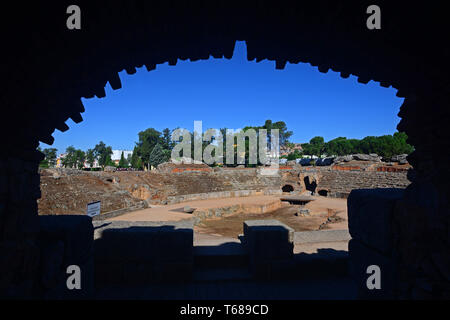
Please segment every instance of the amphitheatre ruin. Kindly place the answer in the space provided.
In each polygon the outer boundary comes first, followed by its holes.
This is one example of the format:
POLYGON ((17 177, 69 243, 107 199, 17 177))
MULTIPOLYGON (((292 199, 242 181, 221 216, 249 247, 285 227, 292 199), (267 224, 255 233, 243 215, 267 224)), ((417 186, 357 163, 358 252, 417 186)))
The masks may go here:
MULTIPOLYGON (((303 255, 320 255, 321 250, 334 250, 334 256, 318 258, 320 262, 313 262, 310 268, 333 268, 332 274, 344 275, 349 241, 347 199, 352 190, 374 188, 404 188, 409 185, 412 177, 412 167, 401 157, 394 162, 382 162, 380 156, 356 155, 319 160, 317 166, 303 166, 295 161, 289 161, 278 169, 277 175, 261 175, 262 166, 254 168, 238 167, 210 167, 205 164, 175 164, 171 162, 162 163, 153 171, 85 171, 64 168, 40 169, 42 195, 38 202, 39 215, 46 216, 85 215, 87 203, 101 200, 101 213, 92 218, 96 248, 96 262, 95 277, 102 283, 109 283, 118 275, 110 273, 117 268, 118 261, 127 259, 128 254, 111 248, 132 246, 134 242, 126 237, 121 244, 116 243, 122 238, 108 238, 109 233, 119 228, 160 227, 190 230, 194 261, 176 255, 178 273, 182 267, 185 271, 178 275, 183 280, 193 277, 194 281, 230 281, 250 279, 255 276, 247 270, 250 257, 246 247, 247 225, 256 222, 270 228, 281 226, 290 230, 291 254, 298 255, 283 272, 296 279, 292 274, 295 265, 304 259, 303 255), (225 264, 224 259, 231 261, 225 264)), ((131 281, 129 273, 118 283, 146 283, 148 273, 133 269, 136 276, 131 281)), ((257 269, 256 274, 265 279, 272 277, 257 269)), ((134 259, 145 260, 144 253, 140 251, 134 259)), ((103 293, 105 297, 118 297, 113 295, 103 293)), ((289 261, 288 254, 281 261, 289 261)), ((344 285, 344 290, 352 292, 344 285)))
MULTIPOLYGON (((193 219, 195 225, 201 225, 204 221, 232 216, 251 217, 247 214, 263 214, 271 213, 296 202, 285 197, 306 196, 316 195, 308 206, 315 207, 316 203, 324 202, 310 214, 319 215, 323 221, 316 219, 319 225, 325 222, 329 217, 330 212, 339 211, 342 220, 347 216, 346 200, 352 189, 383 188, 404 188, 409 185, 408 173, 412 167, 407 163, 391 162, 383 162, 375 156, 371 158, 363 155, 355 155, 355 160, 347 159, 337 159, 320 166, 304 166, 294 161, 289 161, 286 165, 280 166, 276 175, 262 175, 260 171, 263 167, 256 168, 236 167, 210 167, 204 164, 176 164, 168 162, 159 165, 156 170, 144 171, 91 172, 65 168, 40 169, 42 197, 38 201, 39 215, 85 214, 87 204, 94 201, 101 201, 101 214, 95 220, 174 221, 186 219, 193 219), (194 211, 190 213, 184 212, 184 207, 191 207, 194 211), (332 202, 327 209, 327 202, 332 202)), ((297 222, 298 231, 310 230, 297 222)), ((297 212, 303 206, 297 205, 297 212)))
POLYGON ((81 29, 68 29, 66 24, 68 1, 30 3, 27 7, 18 1, 5 11, 0 30, 5 46, 2 50, 2 80, 0 134, 4 139, 0 161, 0 298, 17 299, 291 299, 450 299, 450 206, 449 131, 446 126, 450 116, 449 63, 450 59, 448 14, 443 4, 417 5, 400 1, 379 4, 383 13, 381 29, 368 28, 366 23, 369 1, 217 1, 117 1, 103 2, 79 1, 83 14, 81 29), (151 72, 163 62, 175 67, 178 60, 231 59, 236 41, 246 40, 248 61, 270 60, 279 71, 288 64, 309 63, 320 72, 337 71, 344 80, 352 75, 361 85, 372 81, 385 88, 394 87, 397 96, 404 99, 399 111, 398 131, 406 133, 414 151, 401 161, 381 162, 373 155, 356 155, 313 166, 286 164, 272 177, 260 175, 259 168, 217 168, 165 164, 151 172, 88 172, 64 169, 39 169, 44 154, 37 149, 40 143, 54 144, 54 130, 67 131, 69 118, 77 124, 82 122, 85 109, 81 98, 105 97, 107 83, 114 91, 122 88, 119 71, 132 75, 143 66, 151 72), (74 265, 82 270, 81 285, 74 290, 67 285, 67 270, 74 265), (382 273, 381 288, 366 285, 370 266, 378 266, 382 273), (101 200, 101 214, 92 218, 86 215, 86 204, 101 200))

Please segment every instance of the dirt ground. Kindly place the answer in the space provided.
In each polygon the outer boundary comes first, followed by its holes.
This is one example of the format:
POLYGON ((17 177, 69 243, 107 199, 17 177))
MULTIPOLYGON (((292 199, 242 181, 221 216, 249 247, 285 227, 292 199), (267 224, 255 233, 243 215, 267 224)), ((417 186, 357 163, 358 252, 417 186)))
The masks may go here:
POLYGON ((347 204, 346 199, 335 199, 317 196, 314 201, 310 202, 301 208, 310 210, 309 215, 302 216, 295 213, 299 211, 300 206, 293 205, 279 209, 269 213, 261 214, 236 214, 225 217, 203 220, 199 225, 194 228, 196 232, 214 235, 234 238, 243 233, 243 222, 247 220, 275 219, 291 227, 296 231, 308 231, 328 229, 348 229, 347 220, 347 204))
MULTIPOLYGON (((339 199, 314 196, 315 200, 308 203, 304 206, 296 205, 291 205, 266 213, 238 213, 223 217, 217 217, 205 219, 198 225, 194 227, 195 232, 207 235, 235 238, 239 235, 243 233, 243 222, 247 220, 274 219, 281 221, 291 227, 296 231, 309 231, 327 229, 347 229, 347 203, 346 199, 339 199), (309 209, 309 214, 296 214, 301 209, 309 209)), ((137 221, 178 221, 186 219, 191 219, 193 215, 183 212, 183 207, 188 206, 194 208, 215 208, 228 206, 234 204, 263 205, 278 200, 281 196, 251 196, 249 197, 217 199, 190 201, 177 204, 156 206, 132 212, 110 219, 108 220, 137 221)))
POLYGON ((40 187, 42 196, 38 201, 38 211, 40 215, 50 214, 54 215, 69 214, 85 214, 87 204, 96 201, 101 201, 101 211, 102 213, 120 209, 127 208, 138 205, 142 200, 134 197, 128 192, 119 187, 117 183, 100 178, 94 175, 88 174, 82 172, 69 175, 56 175, 50 170, 42 170, 40 179, 41 181, 40 187))
POLYGON ((198 209, 217 208, 229 206, 234 204, 238 204, 250 206, 261 206, 273 202, 278 201, 279 197, 267 195, 257 195, 259 196, 254 196, 234 198, 229 198, 213 199, 189 201, 170 205, 159 205, 144 209, 135 211, 109 219, 110 220, 135 221, 177 221, 185 219, 191 219, 192 215, 184 212, 184 207, 188 206, 194 208, 198 209))

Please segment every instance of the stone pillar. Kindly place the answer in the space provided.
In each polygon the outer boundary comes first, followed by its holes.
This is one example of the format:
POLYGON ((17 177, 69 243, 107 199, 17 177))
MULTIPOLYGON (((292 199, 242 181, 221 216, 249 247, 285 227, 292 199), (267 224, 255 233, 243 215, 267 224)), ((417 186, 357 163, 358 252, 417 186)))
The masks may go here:
MULTIPOLYGON (((447 127, 450 119, 449 96, 438 92, 422 93, 408 96, 401 107, 399 115, 402 119, 397 128, 408 135, 408 142, 415 147, 415 151, 407 159, 414 167, 412 182, 405 190, 403 196, 384 209, 375 200, 372 207, 377 208, 380 222, 388 215, 389 223, 379 223, 372 219, 375 213, 370 205, 354 214, 355 203, 359 201, 370 201, 370 193, 365 200, 363 195, 348 198, 349 214, 349 226, 353 239, 350 245, 351 263, 356 266, 361 265, 361 258, 377 261, 382 265, 387 265, 389 284, 391 290, 381 297, 408 299, 450 299, 450 189, 448 185, 450 178, 450 168, 446 159, 450 159, 450 135, 447 127), (387 241, 390 245, 390 253, 386 255, 381 244, 387 241), (360 221, 355 222, 355 216, 361 216, 360 221), (370 238, 371 234, 377 234, 378 240, 374 237, 370 238)), ((379 199, 380 203, 387 203, 388 199, 379 199)), ((370 294, 362 297, 375 297, 378 295, 370 294)))
POLYGON ((36 242, 37 235, 39 231, 37 200, 40 196, 40 177, 38 171, 38 164, 42 158, 41 154, 35 151, 29 160, 21 160, 26 157, 11 156, 0 160, 0 297, 13 298, 24 298, 31 297, 33 293, 34 281, 38 272, 39 262, 39 248, 36 242))
POLYGON ((288 226, 276 220, 250 220, 244 222, 243 228, 244 234, 244 245, 249 255, 250 268, 252 273, 256 278, 267 279, 282 276, 278 274, 283 270, 287 270, 293 261, 294 235, 294 230, 288 226))
POLYGON ((434 92, 421 94, 406 98, 400 110, 399 116, 403 118, 399 124, 398 129, 407 133, 409 143, 415 146, 415 151, 407 158, 417 173, 412 184, 408 187, 402 200, 396 207, 395 216, 396 234, 400 267, 399 279, 402 283, 400 297, 409 299, 438 298, 450 298, 450 190, 449 186, 450 176, 450 168, 447 161, 450 157, 450 134, 448 128, 450 117, 449 99, 448 94, 434 92))
POLYGON ((349 231, 352 238, 349 244, 350 265, 351 273, 357 285, 359 298, 368 299, 391 299, 397 296, 397 287, 396 280, 397 265, 395 248, 394 243, 394 209, 397 201, 403 197, 403 189, 390 189, 358 189, 351 192, 348 198, 348 217, 349 231), (382 286, 378 289, 372 289, 367 286, 367 281, 371 274, 367 269, 372 266, 377 266, 380 270, 380 284, 382 286))

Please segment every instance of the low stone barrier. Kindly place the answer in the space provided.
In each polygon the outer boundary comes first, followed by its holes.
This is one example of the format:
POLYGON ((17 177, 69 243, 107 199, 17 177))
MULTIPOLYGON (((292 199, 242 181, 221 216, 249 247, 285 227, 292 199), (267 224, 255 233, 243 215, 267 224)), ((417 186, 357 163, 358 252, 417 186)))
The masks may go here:
POLYGON ((237 190, 233 191, 225 191, 204 193, 190 194, 181 195, 175 196, 171 196, 167 197, 167 204, 175 204, 188 201, 204 200, 211 199, 229 198, 236 197, 244 197, 262 195, 281 195, 283 191, 279 190, 237 190))
POLYGON ((49 216, 39 216, 40 229, 39 236, 39 243, 41 259, 40 272, 37 289, 37 295, 45 299, 88 299, 93 297, 94 289, 93 228, 91 217, 83 215, 73 215, 49 216), (67 274, 67 268, 74 265, 79 267, 81 284, 81 290, 75 289, 69 290, 66 283, 68 278, 71 274, 67 274))
POLYGON ((310 231, 294 232, 294 243, 297 244, 324 242, 345 241, 348 241, 352 238, 347 230, 322 230, 318 231, 310 231))
POLYGON ((127 208, 120 209, 104 213, 101 214, 93 217, 92 218, 93 221, 100 221, 109 219, 137 210, 143 209, 148 207, 148 204, 144 201, 143 201, 137 206, 135 206, 127 208))
POLYGON ((94 221, 95 230, 94 234, 95 240, 95 267, 96 283, 100 285, 109 284, 139 284, 159 282, 184 281, 191 280, 193 263, 193 223, 188 221, 174 222, 138 222, 118 221, 108 222, 94 221))
POLYGON ((280 200, 276 200, 270 202, 263 205, 251 204, 238 204, 227 206, 215 208, 202 209, 198 209, 193 212, 194 222, 196 224, 200 223, 204 219, 216 217, 221 217, 233 214, 245 213, 260 214, 266 213, 281 208, 282 205, 280 200))
POLYGON ((243 243, 249 255, 250 269, 256 278, 271 279, 275 273, 280 273, 280 268, 284 265, 291 265, 293 260, 294 236, 294 231, 293 229, 277 220, 251 220, 244 222, 244 232, 243 243))
POLYGON ((348 219, 349 229, 352 239, 349 244, 349 249, 351 273, 358 287, 359 297, 364 299, 371 298, 389 299, 396 296, 397 260, 395 255, 394 244, 395 239, 393 222, 394 210, 397 202, 402 198, 404 189, 359 189, 351 192, 348 198, 348 219), (381 283, 381 289, 370 289, 367 284, 367 280, 371 274, 367 274, 369 265, 379 267, 381 283))

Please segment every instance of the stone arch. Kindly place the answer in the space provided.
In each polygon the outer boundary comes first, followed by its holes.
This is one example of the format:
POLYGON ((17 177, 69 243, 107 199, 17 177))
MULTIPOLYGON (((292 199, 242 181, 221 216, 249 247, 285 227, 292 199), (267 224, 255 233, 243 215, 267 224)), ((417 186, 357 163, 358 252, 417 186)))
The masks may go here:
MULTIPOLYGON (((398 239, 413 239, 425 249, 412 255, 423 254, 422 260, 432 265, 431 251, 436 256, 432 240, 420 235, 434 234, 437 239, 446 239, 441 253, 448 258, 448 227, 441 221, 449 221, 450 171, 447 155, 440 152, 450 148, 450 139, 447 124, 450 117, 448 80, 450 53, 448 42, 444 41, 450 30, 443 4, 435 4, 432 11, 424 7, 406 6, 400 2, 384 3, 383 7, 389 22, 383 25, 381 30, 369 30, 364 26, 366 6, 345 1, 305 2, 301 1, 267 2, 263 5, 257 1, 219 2, 192 1, 180 4, 161 0, 136 3, 131 1, 83 2, 81 6, 83 18, 80 31, 66 30, 63 17, 70 1, 52 3, 16 4, 2 20, 9 28, 1 28, 3 42, 8 44, 2 52, 2 61, 7 61, 2 68, 2 104, 10 115, 1 117, 0 135, 6 137, 2 153, 7 155, 1 161, 0 197, 2 212, 0 241, 6 241, 16 256, 12 261, 23 261, 0 274, 13 274, 12 278, 29 280, 36 268, 36 239, 39 228, 36 221, 36 199, 40 198, 38 164, 43 157, 36 149, 40 141, 52 145, 54 130, 66 131, 69 117, 76 123, 82 122, 83 107, 81 97, 104 97, 107 82, 114 90, 122 87, 117 73, 124 69, 130 74, 136 73, 136 67, 145 66, 150 72, 160 63, 176 64, 178 59, 231 58, 236 40, 247 40, 248 60, 272 60, 280 70, 288 63, 308 62, 324 73, 330 69, 340 72, 343 79, 355 74, 361 83, 376 81, 386 87, 393 86, 405 100, 400 109, 398 130, 406 132, 415 151, 407 158, 417 172, 415 180, 407 189, 403 198, 405 210, 420 221, 422 213, 437 223, 417 226, 424 229, 415 237, 411 233, 414 228, 399 228, 398 239), (414 17, 420 17, 421 24, 413 24, 414 17), (22 275, 13 270, 31 270, 22 275)), ((408 257, 408 245, 397 249, 408 257)))
POLYGON ((294 187, 290 184, 284 184, 286 185, 282 186, 282 192, 292 192, 294 191, 294 187))
POLYGON ((313 176, 308 175, 304 177, 305 189, 309 191, 313 194, 316 192, 317 184, 317 179, 313 176))

